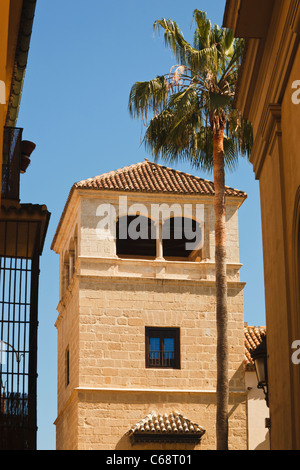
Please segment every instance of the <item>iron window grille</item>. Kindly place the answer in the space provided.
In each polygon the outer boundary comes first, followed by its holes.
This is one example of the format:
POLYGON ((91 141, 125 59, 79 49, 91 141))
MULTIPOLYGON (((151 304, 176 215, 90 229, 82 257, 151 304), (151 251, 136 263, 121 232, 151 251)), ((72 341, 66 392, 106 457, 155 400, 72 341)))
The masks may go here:
POLYGON ((145 347, 146 355, 146 368, 167 368, 180 369, 180 328, 154 327, 145 327, 146 349, 145 347))
POLYGON ((36 450, 36 402, 37 358, 37 301, 39 266, 39 251, 40 223, 35 221, 0 220, 0 334, 1 352, 0 375, 0 450, 36 450))

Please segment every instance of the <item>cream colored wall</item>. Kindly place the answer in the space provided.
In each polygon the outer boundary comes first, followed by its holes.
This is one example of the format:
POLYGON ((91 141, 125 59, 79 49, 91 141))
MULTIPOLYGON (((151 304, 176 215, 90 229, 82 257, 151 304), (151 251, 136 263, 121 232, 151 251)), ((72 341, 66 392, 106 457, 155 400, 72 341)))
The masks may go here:
POLYGON ((265 426, 265 419, 269 417, 269 410, 266 403, 263 391, 257 388, 257 377, 255 371, 246 371, 245 376, 245 384, 247 391, 247 405, 248 427, 248 450, 270 450, 269 430, 265 426))
POLYGON ((300 263, 296 258, 297 243, 296 236, 299 214, 296 213, 300 184, 299 133, 300 105, 292 103, 292 95, 296 91, 292 86, 293 82, 300 80, 300 3, 295 0, 286 0, 269 2, 269 17, 265 17, 265 36, 256 34, 256 25, 250 26, 247 20, 251 15, 260 13, 258 4, 244 1, 244 10, 235 8, 235 2, 226 1, 225 24, 237 34, 233 21, 234 12, 240 16, 241 27, 238 34, 250 37, 239 80, 238 96, 236 100, 238 109, 252 122, 254 131, 254 143, 251 155, 255 176, 260 182, 262 226, 265 279, 266 320, 268 343, 268 369, 271 427, 271 450, 300 450, 300 366, 292 362, 293 342, 300 340, 299 301, 299 279, 297 284, 297 273, 300 263))
MULTIPOLYGON (((299 287, 295 285, 295 273, 294 216, 296 196, 300 183, 299 132, 300 106, 292 103, 292 83, 296 80, 300 80, 300 50, 295 33, 291 31, 291 1, 277 3, 273 13, 275 19, 269 31, 257 86, 257 93, 253 93, 260 105, 252 108, 251 115, 254 123, 256 144, 251 158, 256 172, 261 158, 263 163, 259 172, 261 203, 265 281, 266 321, 268 336, 270 405, 272 426, 272 446, 273 450, 300 448, 300 429, 299 420, 294 418, 300 414, 299 394, 300 390, 300 375, 299 366, 294 366, 291 360, 293 341, 300 339, 300 330, 299 313, 294 305, 299 287), (273 112, 267 111, 269 106, 273 106, 273 112), (292 52, 296 54, 291 61, 292 52)), ((293 16, 299 13, 299 5, 293 12, 293 16)))
MULTIPOLYGON (((286 229, 286 256, 285 260, 287 268, 288 297, 287 308, 289 315, 289 332, 288 345, 290 349, 287 353, 290 360, 291 372, 291 389, 290 387, 292 406, 293 424, 294 428, 293 435, 293 448, 299 450, 300 448, 300 423, 299 419, 300 413, 300 364, 294 364, 291 360, 291 353, 295 352, 292 348, 293 343, 300 340, 300 330, 299 307, 300 296, 299 291, 299 279, 296 283, 298 269, 300 273, 300 259, 296 259, 296 227, 299 222, 299 218, 296 223, 296 214, 298 201, 297 199, 300 189, 300 166, 299 141, 300 104, 294 104, 291 99, 291 95, 295 90, 291 88, 293 82, 300 79, 300 48, 299 44, 287 85, 282 104, 282 134, 283 156, 282 160, 283 164, 282 169, 284 184, 284 222, 286 229)), ((298 251, 299 249, 299 239, 298 242, 298 251)))
MULTIPOLYGON (((64 253, 77 223, 79 244, 74 277, 59 303, 57 324, 58 334, 58 393, 57 448, 102 449, 128 448, 129 442, 125 435, 129 428, 154 409, 172 411, 174 407, 207 430, 200 448, 205 449, 215 448, 216 351, 214 253, 212 232, 214 227, 212 199, 205 199, 207 219, 206 228, 207 237, 204 251, 210 255, 202 263, 135 260, 115 258, 115 241, 102 242, 97 237, 96 227, 99 219, 96 215, 96 209, 103 198, 81 197, 72 200, 57 242, 60 248, 56 251, 64 253), (145 326, 180 327, 181 369, 146 369, 145 364, 145 326), (68 345, 70 349, 71 370, 69 387, 64 386, 65 350, 68 345), (68 416, 68 428, 73 429, 66 439, 64 416, 68 416), (74 411, 78 402, 78 411, 74 411)), ((229 363, 230 377, 230 448, 245 449, 247 445, 246 400, 242 364, 244 358, 243 285, 240 281, 239 274, 237 205, 232 203, 228 208, 227 215, 229 264, 228 269, 228 294, 230 357, 229 363)), ((115 195, 109 195, 109 202, 118 201, 115 195)))

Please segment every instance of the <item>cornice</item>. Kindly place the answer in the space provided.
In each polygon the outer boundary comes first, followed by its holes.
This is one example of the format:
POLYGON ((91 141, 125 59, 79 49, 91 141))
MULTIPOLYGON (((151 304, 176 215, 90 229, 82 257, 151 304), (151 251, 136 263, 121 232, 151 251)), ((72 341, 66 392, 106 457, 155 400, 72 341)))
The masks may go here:
POLYGON ((261 122, 260 129, 256 138, 254 144, 250 160, 253 165, 254 172, 257 179, 259 179, 260 175, 266 156, 272 154, 272 150, 275 144, 276 138, 281 137, 282 132, 281 129, 281 105, 275 103, 269 105, 265 110, 262 117, 261 122))
MULTIPOLYGON (((89 275, 79 274, 78 277, 79 281, 89 281, 87 282, 95 281, 101 283, 103 286, 105 282, 111 284, 118 282, 121 283, 131 285, 133 281, 137 284, 149 285, 158 284, 164 284, 186 286, 216 287, 216 280, 188 279, 169 278, 147 277, 133 276, 129 277, 114 275, 109 275, 100 277, 97 275, 89 275)), ((242 290, 246 287, 246 282, 236 281, 227 281, 227 289, 237 289, 242 290)))
MULTIPOLYGON (((281 106, 288 84, 288 82, 298 48, 300 39, 300 0, 293 0, 286 15, 284 27, 282 29, 278 49, 271 51, 275 58, 273 63, 270 64, 271 53, 267 57, 265 51, 261 61, 256 63, 256 57, 251 58, 249 55, 248 61, 252 64, 252 76, 241 77, 243 87, 241 90, 241 96, 246 95, 246 99, 239 97, 238 107, 243 113, 248 108, 249 119, 254 123, 259 119, 255 126, 257 130, 250 159, 252 163, 256 178, 259 179, 266 156, 271 153, 277 138, 281 136, 281 106), (262 93, 263 88, 262 83, 263 79, 268 76, 268 71, 272 65, 270 77, 266 87, 266 91, 264 95, 262 93), (252 93, 249 93, 250 88, 250 83, 254 81, 255 68, 257 77, 255 87, 252 93), (262 111, 258 111, 260 102, 264 102, 262 111)), ((272 24, 274 29, 272 35, 268 39, 269 45, 271 41, 275 42, 276 25, 282 12, 279 4, 275 7, 272 24)), ((264 48, 264 43, 259 46, 264 48)))
MULTIPOLYGON (((176 394, 211 394, 215 395, 218 391, 215 389, 179 389, 181 388, 174 389, 168 388, 164 389, 160 388, 125 388, 117 387, 113 388, 109 387, 87 387, 82 386, 74 388, 74 391, 78 393, 98 392, 105 393, 110 393, 112 392, 117 393, 121 392, 126 394, 127 393, 151 393, 158 394, 156 393, 169 394, 169 393, 176 394)), ((247 390, 229 390, 229 394, 233 396, 238 395, 247 395, 247 390)))
POLYGON ((223 19, 223 27, 225 27, 231 29, 235 31, 239 13, 240 3, 241 0, 227 0, 226 2, 224 14, 223 19))
MULTIPOLYGON (((181 395, 186 394, 190 396, 195 395, 217 395, 217 389, 198 390, 200 389, 171 389, 141 388, 129 388, 95 387, 90 387, 80 386, 74 388, 71 392, 64 405, 58 414, 54 422, 54 425, 58 425, 59 421, 63 418, 65 411, 73 400, 76 399, 80 402, 80 394, 84 393, 103 394, 112 394, 123 393, 124 395, 129 394, 132 396, 132 394, 145 394, 143 393, 152 394, 160 394, 167 395, 172 394, 173 396, 178 394, 181 395)), ((247 390, 229 390, 229 396, 234 397, 239 397, 237 396, 246 397, 247 395, 247 390)))
POLYGON ((295 33, 300 34, 300 0, 293 0, 291 6, 291 10, 290 8, 291 13, 290 17, 291 19, 290 24, 291 28, 295 33))
POLYGON ((261 39, 254 38, 246 42, 242 64, 240 69, 240 73, 238 79, 237 88, 235 96, 235 107, 238 108, 245 118, 249 119, 249 108, 253 107, 253 103, 255 99, 253 91, 256 77, 258 72, 257 71, 257 66, 260 61, 259 53, 260 49, 261 39), (250 95, 252 98, 251 102, 248 98, 250 95))
POLYGON ((28 58, 31 37, 36 5, 36 0, 23 0, 23 4, 21 18, 18 40, 15 58, 14 70, 12 80, 10 94, 8 102, 8 108, 6 120, 6 126, 15 126, 17 121, 19 110, 23 85, 28 58))

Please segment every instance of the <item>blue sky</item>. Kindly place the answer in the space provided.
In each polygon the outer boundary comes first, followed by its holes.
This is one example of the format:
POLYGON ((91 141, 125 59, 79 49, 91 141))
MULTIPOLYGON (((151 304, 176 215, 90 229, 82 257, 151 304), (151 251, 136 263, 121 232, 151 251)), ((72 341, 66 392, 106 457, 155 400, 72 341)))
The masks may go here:
MULTIPOLYGON (((84 2, 77 0, 38 0, 19 118, 17 125, 24 128, 23 138, 34 142, 38 145, 32 156, 32 162, 26 174, 21 177, 21 201, 46 204, 52 215, 41 262, 39 310, 38 389, 38 449, 55 449, 56 387, 56 368, 57 362, 55 321, 57 317, 58 289, 58 256, 49 249, 69 191, 74 182, 141 161, 145 158, 152 159, 141 144, 142 126, 140 122, 130 118, 128 111, 128 100, 130 89, 135 81, 147 80, 168 72, 171 66, 175 64, 172 54, 164 47, 162 37, 153 34, 153 22, 164 17, 175 20, 188 40, 192 40, 192 16, 194 9, 204 10, 213 23, 222 24, 225 0, 153 0, 149 2, 138 0, 88 0, 84 2)), ((244 293, 245 320, 251 325, 265 325, 265 319, 259 185, 255 180, 251 164, 241 159, 239 167, 235 172, 226 176, 226 184, 247 192, 248 198, 239 211, 240 257, 242 263, 241 280, 247 283, 244 293)), ((211 174, 196 173, 186 164, 177 164, 176 168, 211 180, 211 174)))

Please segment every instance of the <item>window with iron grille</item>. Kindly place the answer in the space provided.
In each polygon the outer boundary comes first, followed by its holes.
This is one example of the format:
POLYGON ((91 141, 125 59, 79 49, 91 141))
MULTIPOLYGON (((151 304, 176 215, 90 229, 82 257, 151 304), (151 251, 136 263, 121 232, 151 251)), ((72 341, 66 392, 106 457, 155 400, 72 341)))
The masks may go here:
POLYGON ((145 347, 146 355, 146 368, 169 368, 180 369, 180 328, 156 327, 146 327, 145 329, 146 349, 145 347))

